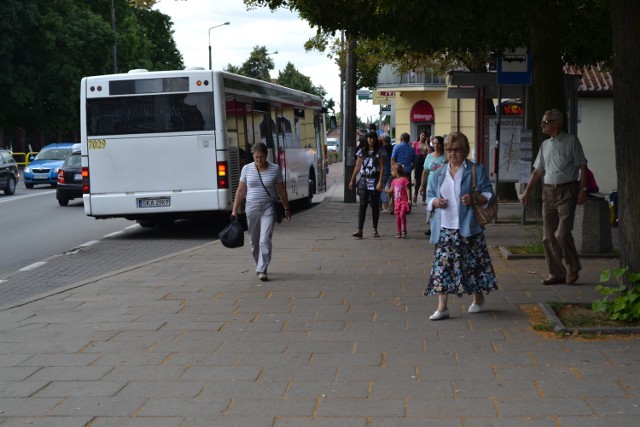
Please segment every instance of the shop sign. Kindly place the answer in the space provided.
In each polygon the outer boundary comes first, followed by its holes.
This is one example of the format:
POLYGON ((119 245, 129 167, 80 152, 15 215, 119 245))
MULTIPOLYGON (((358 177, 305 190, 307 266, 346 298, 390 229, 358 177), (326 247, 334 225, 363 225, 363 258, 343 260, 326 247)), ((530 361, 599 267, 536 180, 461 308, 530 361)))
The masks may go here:
POLYGON ((410 122, 435 122, 435 116, 434 111, 432 105, 428 102, 423 100, 416 103, 412 108, 410 114, 410 122))

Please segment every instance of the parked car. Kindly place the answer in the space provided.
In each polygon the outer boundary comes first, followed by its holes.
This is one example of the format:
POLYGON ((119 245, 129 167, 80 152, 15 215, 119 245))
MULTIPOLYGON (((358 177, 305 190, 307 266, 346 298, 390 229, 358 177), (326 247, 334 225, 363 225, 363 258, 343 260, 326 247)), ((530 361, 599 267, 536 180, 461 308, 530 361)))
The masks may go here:
POLYGON ((77 198, 82 198, 83 192, 81 157, 81 152, 76 150, 71 153, 64 162, 58 171, 58 176, 56 192, 56 197, 60 206, 67 206, 70 200, 77 198))
POLYGON ((328 151, 339 151, 340 149, 340 143, 339 145, 340 140, 336 138, 327 138, 326 142, 327 150, 328 151))
POLYGON ((50 144, 44 147, 24 169, 23 174, 24 183, 27 188, 32 188, 37 184, 47 184, 53 186, 57 186, 58 176, 58 171, 66 159, 74 149, 79 151, 79 144, 75 143, 64 142, 50 144))
POLYGON ((11 195, 15 193, 16 185, 19 180, 19 170, 16 162, 13 157, 11 152, 0 148, 0 189, 3 190, 5 195, 11 195))

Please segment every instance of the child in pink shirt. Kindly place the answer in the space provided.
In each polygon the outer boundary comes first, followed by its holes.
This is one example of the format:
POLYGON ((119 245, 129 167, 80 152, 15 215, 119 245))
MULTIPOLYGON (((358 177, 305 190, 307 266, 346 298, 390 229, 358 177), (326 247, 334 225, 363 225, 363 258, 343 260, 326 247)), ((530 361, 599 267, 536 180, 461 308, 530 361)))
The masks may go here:
POLYGON ((391 173, 394 178, 391 183, 391 188, 382 190, 388 193, 393 193, 394 201, 394 212, 396 216, 397 232, 396 238, 407 238, 406 215, 410 210, 411 202, 409 195, 410 189, 409 190, 410 180, 405 176, 404 167, 401 163, 396 163, 392 166, 391 173))

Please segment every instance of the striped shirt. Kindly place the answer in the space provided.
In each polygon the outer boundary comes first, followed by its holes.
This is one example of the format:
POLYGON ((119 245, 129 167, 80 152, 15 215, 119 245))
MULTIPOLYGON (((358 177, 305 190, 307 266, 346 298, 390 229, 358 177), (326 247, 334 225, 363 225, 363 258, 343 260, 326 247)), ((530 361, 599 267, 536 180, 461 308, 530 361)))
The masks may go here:
POLYGON ((255 163, 252 162, 244 166, 241 172, 240 181, 246 184, 247 189, 246 198, 246 202, 266 202, 272 200, 278 199, 278 195, 276 187, 277 183, 283 182, 281 170, 277 164, 267 162, 269 168, 265 171, 261 171, 259 176, 255 163), (260 176, 264 184, 271 196, 266 192, 260 180, 260 176))

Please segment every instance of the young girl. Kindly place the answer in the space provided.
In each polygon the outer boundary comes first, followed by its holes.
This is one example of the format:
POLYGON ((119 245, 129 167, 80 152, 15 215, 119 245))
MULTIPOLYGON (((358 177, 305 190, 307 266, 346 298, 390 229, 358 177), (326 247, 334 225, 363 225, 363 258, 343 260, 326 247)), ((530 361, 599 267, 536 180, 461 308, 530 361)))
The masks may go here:
POLYGON ((384 189, 383 191, 394 195, 394 212, 396 216, 397 232, 396 238, 407 238, 406 215, 410 211, 411 202, 409 185, 410 187, 410 182, 405 175, 404 166, 399 163, 395 163, 392 167, 391 171, 393 178, 390 189, 384 189))

